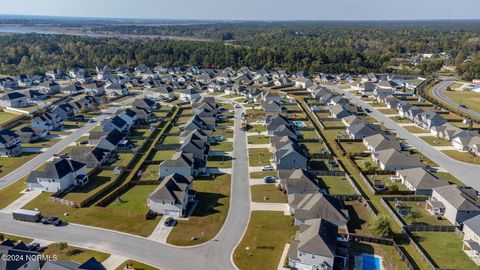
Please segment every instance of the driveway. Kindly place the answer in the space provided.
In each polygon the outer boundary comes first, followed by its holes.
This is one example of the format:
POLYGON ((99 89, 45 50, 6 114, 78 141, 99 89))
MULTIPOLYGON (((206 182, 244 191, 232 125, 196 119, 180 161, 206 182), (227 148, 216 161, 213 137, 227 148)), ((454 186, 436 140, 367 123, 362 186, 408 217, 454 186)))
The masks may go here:
POLYGON ((27 204, 41 194, 41 191, 38 190, 34 191, 27 191, 21 192, 24 194, 9 205, 0 211, 6 213, 10 213, 14 211, 15 210, 22 208, 23 206, 27 204))
POLYGON ((394 132, 400 137, 406 140, 412 146, 422 151, 423 154, 427 156, 433 161, 460 180, 466 185, 470 186, 480 191, 480 181, 478 181, 478 175, 480 175, 480 166, 459 161, 451 158, 439 151, 429 144, 411 133, 394 121, 384 115, 364 101, 348 92, 341 89, 337 86, 325 85, 326 87, 343 94, 355 104, 363 107, 368 108, 372 111, 369 115, 373 117, 384 124, 386 128, 394 132))
POLYGON ((165 222, 168 217, 169 216, 163 216, 160 220, 157 226, 153 232, 148 238, 149 239, 162 243, 167 243, 167 239, 170 233, 173 229, 175 227, 171 226, 165 226, 165 222))
POLYGON ((251 202, 251 207, 252 211, 277 211, 284 212, 284 215, 290 215, 288 203, 265 203, 251 202))

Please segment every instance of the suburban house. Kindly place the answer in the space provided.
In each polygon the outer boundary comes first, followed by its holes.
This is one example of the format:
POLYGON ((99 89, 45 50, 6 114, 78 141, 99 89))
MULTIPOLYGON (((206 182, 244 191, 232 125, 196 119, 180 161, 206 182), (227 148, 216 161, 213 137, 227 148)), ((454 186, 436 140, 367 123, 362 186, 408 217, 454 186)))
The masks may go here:
POLYGON ((366 122, 362 119, 361 119, 355 115, 348 115, 350 116, 343 117, 341 120, 344 125, 348 127, 352 125, 360 124, 366 122))
POLYGON ((86 147, 74 147, 71 152, 71 158, 72 160, 80 162, 84 164, 89 168, 95 168, 102 165, 106 162, 110 155, 110 150, 104 149, 97 147, 92 148, 86 147))
POLYGON ((316 219, 324 219, 334 224, 339 227, 345 228, 349 219, 348 210, 343 207, 341 200, 333 196, 316 192, 318 193, 300 194, 296 194, 289 196, 289 204, 290 212, 293 214, 295 219, 294 224, 299 225, 304 224, 307 220, 316 219))
POLYGON ((92 257, 83 263, 79 263, 71 261, 55 260, 47 261, 40 270, 106 270, 106 268, 98 261, 93 257, 92 257))
POLYGON ((27 126, 21 128, 15 132, 19 137, 20 141, 23 143, 30 143, 39 141, 44 138, 48 135, 48 131, 46 129, 38 128, 34 128, 27 126))
POLYGON ((162 179, 169 175, 174 174, 178 174, 182 175, 186 177, 193 176, 195 175, 194 169, 194 165, 195 161, 192 153, 177 152, 172 156, 171 160, 166 160, 161 162, 159 166, 159 178, 162 179))
POLYGON ((437 126, 431 127, 430 131, 433 135, 439 138, 451 141, 455 138, 461 136, 466 136, 468 135, 468 131, 459 128, 447 122, 447 123, 437 126))
POLYGON ((206 161, 209 154, 210 148, 210 144, 209 139, 194 132, 187 136, 183 141, 180 147, 180 151, 187 153, 191 153, 196 160, 199 160, 206 161))
POLYGON ((128 89, 125 85, 117 83, 109 83, 105 88, 105 93, 107 97, 111 97, 113 98, 120 97, 128 95, 128 89))
POLYGON ((161 215, 180 217, 185 215, 188 205, 188 203, 194 201, 194 196, 191 189, 192 183, 192 178, 177 174, 173 174, 164 178, 160 184, 150 195, 147 200, 147 204, 151 212, 161 215))
POLYGON ((299 77, 295 82, 295 88, 298 89, 305 89, 310 87, 314 84, 313 83, 310 79, 303 77, 299 77))
POLYGON ((370 152, 375 152, 390 149, 394 149, 398 151, 402 150, 401 149, 401 146, 394 136, 389 136, 382 134, 378 134, 372 135, 364 138, 363 141, 364 144, 370 152))
MULTIPOLYGON (((415 117, 419 114, 423 112, 424 112, 424 110, 415 106, 411 106, 405 113, 405 117, 402 118, 406 118, 412 121, 414 121, 415 117)), ((400 115, 401 117, 401 114, 400 115)))
POLYGON ((86 95, 93 96, 100 96, 104 94, 105 92, 105 87, 97 83, 90 83, 88 84, 83 85, 83 88, 86 95))
POLYGON ((270 100, 272 101, 264 101, 261 103, 262 109, 264 112, 271 113, 280 113, 284 110, 283 109, 282 103, 275 100, 270 100))
POLYGON ((200 96, 199 92, 194 89, 190 89, 186 88, 188 89, 184 89, 179 92, 179 96, 180 100, 186 101, 192 103, 196 98, 200 96))
POLYGON ((411 190, 415 192, 416 195, 432 195, 432 189, 443 186, 449 185, 449 182, 434 175, 423 168, 418 167, 414 168, 399 170, 397 172, 397 176, 406 187, 411 190))
POLYGON ((461 151, 468 151, 470 150, 470 146, 474 146, 478 144, 480 144, 480 136, 476 135, 477 136, 472 136, 467 134, 463 134, 463 136, 459 136, 455 137, 452 141, 452 145, 456 150, 461 151))
POLYGON ((40 266, 38 258, 38 252, 33 251, 29 251, 27 245, 22 242, 16 244, 10 240, 5 240, 0 243, 0 255, 4 258, 0 262, 0 270, 39 270, 40 266), (12 259, 5 259, 10 258, 12 259))
POLYGON ((83 92, 84 88, 79 85, 75 84, 71 84, 61 89, 61 93, 65 94, 72 95, 82 92, 83 92))
POLYGON ((289 266, 296 269, 311 269, 334 270, 334 261, 336 253, 336 242, 338 231, 338 227, 334 224, 326 220, 320 219, 311 219, 302 224, 294 239, 291 243, 287 254, 289 266))
POLYGON ((425 166, 417 157, 406 153, 401 152, 395 149, 391 148, 392 149, 388 149, 372 153, 372 158, 375 163, 379 165, 382 170, 393 171, 412 168, 421 167, 425 166))
POLYGON ((175 98, 174 92, 172 88, 169 86, 162 85, 157 88, 151 89, 152 95, 155 98, 167 99, 171 99, 175 98))
POLYGON ((275 131, 274 130, 272 135, 278 137, 282 137, 286 136, 297 139, 298 135, 297 131, 290 125, 281 125, 275 131))
POLYGON ((311 173, 306 170, 300 169, 295 169, 293 170, 287 170, 279 172, 282 189, 284 190, 287 195, 296 194, 300 194, 319 193, 319 187, 317 186, 315 176, 311 173))
POLYGON ((47 162, 43 171, 35 171, 31 172, 27 180, 28 190, 39 190, 49 192, 57 192, 59 191, 63 192, 75 186, 83 186, 88 183, 88 176, 86 172, 86 164, 69 159, 63 158, 60 159, 56 158, 53 161, 47 162))
POLYGON ((343 106, 341 104, 337 104, 330 108, 330 113, 333 118, 341 119, 352 115, 352 113, 343 106))
POLYGON ((467 220, 463 224, 463 244, 462 248, 465 253, 478 265, 480 265, 480 214, 474 217, 467 220))
POLYGON ((31 124, 32 128, 37 129, 44 129, 48 131, 56 130, 60 129, 63 124, 63 120, 59 115, 52 113, 44 113, 32 119, 31 124))
POLYGON ((306 155, 300 145, 296 143, 289 143, 276 150, 274 154, 274 161, 278 170, 283 169, 306 169, 307 167, 308 159, 306 155))
POLYGON ((17 108, 24 107, 28 105, 27 101, 27 97, 23 94, 19 92, 12 92, 2 95, 0 98, 0 107, 6 107, 17 108))
POLYGON ((275 114, 277 115, 268 116, 266 119, 266 122, 267 132, 269 136, 272 136, 273 134, 280 126, 285 125, 290 125, 289 119, 284 116, 279 114, 275 114))
POLYGON ((95 145, 99 148, 107 150, 111 152, 119 148, 126 146, 128 142, 125 138, 125 134, 116 129, 114 129, 109 132, 90 132, 89 137, 89 145, 95 145))
POLYGON ((426 209, 433 215, 446 218, 448 220, 454 225, 460 225, 467 220, 480 214, 480 205, 477 200, 477 191, 470 187, 458 187, 455 185, 447 185, 432 189, 433 190, 431 198, 427 200, 426 209))
POLYGON ((370 136, 377 134, 381 132, 381 128, 377 125, 366 123, 361 123, 357 124, 351 125, 346 128, 347 133, 351 139, 363 139, 370 136))
POLYGON ((51 95, 59 93, 61 89, 60 85, 55 82, 51 81, 45 81, 47 82, 42 82, 38 87, 39 92, 40 92, 47 95, 51 95))
POLYGON ((19 136, 15 133, 7 129, 0 129, 0 157, 11 157, 16 156, 22 153, 21 141, 19 136))
POLYGON ((103 132, 109 132, 115 129, 122 133, 128 133, 129 127, 130 127, 126 121, 122 118, 120 116, 116 116, 110 119, 106 119, 101 123, 101 127, 103 132))
POLYGON ((71 104, 67 103, 63 103, 52 110, 52 113, 58 115, 64 121, 71 118, 75 116, 76 110, 71 104))
POLYGON ((429 130, 433 127, 435 126, 439 126, 444 124, 447 122, 443 117, 436 113, 431 111, 427 111, 429 112, 424 112, 417 114, 414 118, 414 123, 418 126, 427 130, 429 130))

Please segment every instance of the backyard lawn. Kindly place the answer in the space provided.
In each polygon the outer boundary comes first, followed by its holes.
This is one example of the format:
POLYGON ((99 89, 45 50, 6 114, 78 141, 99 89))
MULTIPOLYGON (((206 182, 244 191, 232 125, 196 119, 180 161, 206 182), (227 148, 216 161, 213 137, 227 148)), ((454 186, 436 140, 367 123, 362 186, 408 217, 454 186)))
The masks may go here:
MULTIPOLYGON (((370 254, 374 254, 378 256, 382 257, 382 261, 383 265, 386 269, 407 270, 408 268, 406 264, 392 246, 375 244, 363 242, 353 242, 350 251, 352 255, 365 253, 370 254)), ((350 261, 351 270, 353 268, 354 262, 353 257, 350 261)))
POLYGON ((319 139, 319 138, 315 131, 301 131, 302 135, 303 138, 306 139, 319 139))
POLYGON ((140 179, 143 180, 158 180, 159 178, 159 173, 158 175, 159 169, 159 165, 155 164, 151 165, 148 165, 145 170, 144 170, 140 179))
POLYGON ((268 144, 269 142, 269 138, 268 136, 258 135, 254 135, 252 136, 248 136, 248 143, 253 144, 268 144))
POLYGON ((180 220, 168 237, 167 242, 176 245, 185 246, 199 244, 207 241, 213 238, 220 230, 226 218, 228 212, 230 200, 230 185, 231 175, 225 174, 211 178, 197 178, 193 183, 193 189, 197 191, 196 198, 200 201, 188 221, 180 220), (192 237, 196 237, 196 240, 192 240, 192 237))
MULTIPOLYGON (((405 223, 409 225, 437 225, 450 226, 452 225, 448 220, 444 219, 440 220, 433 216, 425 209, 426 205, 426 202, 404 201, 400 201, 401 204, 407 207, 411 207, 411 214, 403 217, 401 215, 400 217, 403 221, 405 223)), ((390 206, 395 212, 396 201, 389 201, 390 206)))
POLYGON ((319 179, 319 184, 321 189, 325 189, 329 191, 327 192, 332 195, 338 195, 343 194, 341 195, 350 194, 355 194, 355 192, 353 188, 345 177, 337 176, 320 176, 319 179))
POLYGON ((360 153, 366 151, 367 151, 367 147, 361 142, 342 142, 341 144, 344 149, 346 153, 360 153))
POLYGON ((108 208, 97 207, 93 206, 85 208, 74 208, 56 203, 49 200, 49 196, 53 193, 45 193, 47 192, 41 194, 22 208, 33 210, 36 208, 40 210, 44 216, 60 216, 64 221, 115 230, 139 235, 144 237, 150 235, 153 231, 160 219, 146 220, 145 216, 146 212, 142 214, 138 214, 134 212, 128 212, 121 209, 120 210, 108 208), (64 213, 68 213, 65 217, 64 213))
POLYGON ((255 185, 251 186, 251 197, 253 202, 257 202, 264 203, 262 202, 277 203, 287 203, 287 197, 283 192, 278 189, 276 184, 264 184, 260 185, 255 185))
POLYGON ((116 158, 117 156, 117 160, 111 165, 114 166, 126 167, 134 156, 134 154, 132 153, 117 153, 116 158))
POLYGON ((160 151, 157 151, 152 159, 157 161, 162 160, 170 160, 172 157, 176 152, 175 150, 164 150, 160 151))
POLYGON ((271 152, 266 148, 252 148, 248 150, 249 154, 249 165, 252 166, 262 166, 271 165, 270 159, 274 158, 273 157, 271 152))
POLYGON ((424 248, 426 252, 440 268, 447 269, 454 269, 465 270, 478 269, 478 266, 471 260, 468 257, 462 250, 462 240, 453 232, 424 232, 420 233, 413 233, 415 239, 419 242, 420 246, 424 248))
POLYGON ((163 139, 162 144, 179 144, 180 142, 180 138, 177 136, 168 136, 163 139))
POLYGON ((87 185, 83 187, 78 187, 74 189, 65 195, 64 199, 80 202, 88 198, 103 188, 109 183, 117 177, 112 170, 100 170, 95 173, 89 176, 89 181, 87 185))
POLYGON ((236 249, 233 255, 234 262, 239 269, 244 270, 253 270, 276 269, 279 263, 286 243, 292 240, 298 228, 293 226, 292 217, 283 215, 283 212, 257 211, 253 211, 251 214, 250 222, 246 232, 242 240, 236 249))
POLYGON ((461 161, 467 163, 480 165, 480 157, 478 157, 474 156, 467 152, 462 152, 455 150, 444 150, 443 153, 450 157, 459 161, 461 161))
POLYGON ((147 199, 150 194, 154 191, 157 185, 136 185, 123 194, 116 200, 107 206, 107 209, 112 209, 134 213, 141 215, 146 215, 149 209, 147 205, 147 199))
POLYGON ((110 254, 105 253, 88 249, 85 249, 68 245, 64 247, 59 243, 49 244, 43 251, 42 249, 41 255, 48 256, 57 256, 58 260, 72 261, 81 264, 85 262, 92 257, 101 262, 105 261, 110 255, 110 254))

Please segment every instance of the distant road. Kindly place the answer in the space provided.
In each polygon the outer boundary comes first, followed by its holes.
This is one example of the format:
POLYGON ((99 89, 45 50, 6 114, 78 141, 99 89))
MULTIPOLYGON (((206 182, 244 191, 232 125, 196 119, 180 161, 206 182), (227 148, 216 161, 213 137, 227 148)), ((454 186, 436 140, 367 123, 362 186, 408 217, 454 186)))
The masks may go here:
MULTIPOLYGON (((122 106, 117 107, 111 107, 108 109, 101 115, 94 118, 96 121, 93 123, 88 123, 83 126, 67 136, 44 152, 38 155, 29 161, 23 164, 19 164, 18 168, 4 177, 0 178, 0 189, 1 189, 11 184, 25 176, 36 169, 55 155, 59 153, 68 146, 76 141, 85 134, 91 131, 95 127, 102 121, 108 118, 113 114, 122 108, 122 106)), ((127 105, 134 102, 134 100, 143 97, 143 95, 137 95, 137 96, 127 99, 121 102, 122 105, 127 105)))
POLYGON ((432 89, 432 93, 435 98, 441 100, 442 102, 447 104, 459 110, 472 117, 480 119, 480 113, 469 109, 461 107, 460 105, 449 98, 444 93, 447 87, 451 85, 454 81, 442 81, 434 86, 432 89))

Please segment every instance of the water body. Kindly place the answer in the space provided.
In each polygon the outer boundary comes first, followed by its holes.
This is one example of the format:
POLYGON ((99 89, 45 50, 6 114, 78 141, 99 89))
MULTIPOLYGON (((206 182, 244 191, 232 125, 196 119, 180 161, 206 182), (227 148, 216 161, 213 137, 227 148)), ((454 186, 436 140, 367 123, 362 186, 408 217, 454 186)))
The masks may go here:
POLYGON ((53 31, 49 31, 34 29, 30 29, 14 27, 6 27, 0 26, 0 33, 7 33, 26 34, 34 33, 41 34, 60 34, 60 33, 53 31))

